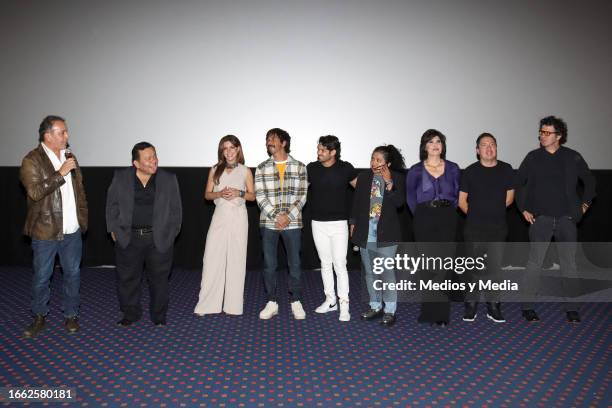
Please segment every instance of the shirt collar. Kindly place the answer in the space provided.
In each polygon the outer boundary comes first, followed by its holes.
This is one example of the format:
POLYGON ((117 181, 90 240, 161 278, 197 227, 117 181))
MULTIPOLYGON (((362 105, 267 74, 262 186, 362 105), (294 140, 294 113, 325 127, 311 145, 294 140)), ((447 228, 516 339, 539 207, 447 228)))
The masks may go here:
POLYGON ((40 143, 43 149, 53 164, 58 164, 61 166, 62 162, 65 161, 65 155, 64 157, 65 149, 60 150, 60 158, 58 158, 56 154, 43 142, 42 142, 40 143))
MULTIPOLYGON (((40 143, 43 148, 47 154, 52 154, 56 157, 57 157, 53 151, 43 142, 40 143)), ((60 157, 62 157, 64 155, 65 151, 65 149, 61 149, 60 152, 60 157)))

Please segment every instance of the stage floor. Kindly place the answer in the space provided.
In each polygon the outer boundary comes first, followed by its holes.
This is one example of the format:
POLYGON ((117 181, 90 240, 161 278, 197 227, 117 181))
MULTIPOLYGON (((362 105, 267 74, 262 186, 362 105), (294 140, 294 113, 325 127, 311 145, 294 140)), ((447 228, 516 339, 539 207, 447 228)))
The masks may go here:
MULTIPOLYGON (((437 405, 531 407, 610 406, 612 304, 606 303, 584 304, 581 310, 582 324, 568 324, 559 304, 543 303, 536 306, 541 322, 528 324, 521 317, 519 304, 504 304, 505 324, 488 322, 482 305, 475 323, 462 322, 463 304, 454 303, 451 323, 446 329, 417 324, 418 304, 400 303, 396 325, 388 329, 375 322, 360 321, 358 315, 368 307, 360 298, 359 271, 351 272, 351 322, 339 322, 337 313, 318 315, 313 311, 324 298, 319 271, 304 271, 306 320, 293 320, 287 298, 285 272, 281 272, 280 314, 267 322, 257 317, 265 302, 261 271, 247 272, 244 316, 212 315, 198 317, 193 314, 201 279, 200 271, 176 269, 172 273, 168 326, 153 327, 146 311, 142 320, 127 328, 115 325, 120 317, 116 296, 114 268, 88 268, 82 269, 80 333, 69 335, 64 330, 60 308, 61 274, 56 270, 52 285, 52 297, 46 330, 34 339, 22 339, 22 332, 31 320, 29 312, 31 268, 0 268, 0 293, 1 387, 59 387, 76 389, 76 402, 67 406, 109 406, 296 407, 397 407, 437 405)), ((145 311, 149 301, 145 288, 142 301, 145 311)))

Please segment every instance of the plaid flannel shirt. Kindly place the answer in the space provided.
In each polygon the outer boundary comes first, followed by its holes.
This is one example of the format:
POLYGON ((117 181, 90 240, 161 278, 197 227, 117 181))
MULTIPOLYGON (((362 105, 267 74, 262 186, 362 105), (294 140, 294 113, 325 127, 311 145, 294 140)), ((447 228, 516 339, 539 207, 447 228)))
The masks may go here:
POLYGON ((291 221, 286 229, 302 228, 302 209, 306 202, 307 188, 307 172, 304 164, 288 156, 282 188, 280 184, 280 177, 272 158, 261 163, 257 168, 255 174, 255 188, 256 198, 260 211, 260 226, 275 230, 275 219, 281 213, 286 213, 291 221))

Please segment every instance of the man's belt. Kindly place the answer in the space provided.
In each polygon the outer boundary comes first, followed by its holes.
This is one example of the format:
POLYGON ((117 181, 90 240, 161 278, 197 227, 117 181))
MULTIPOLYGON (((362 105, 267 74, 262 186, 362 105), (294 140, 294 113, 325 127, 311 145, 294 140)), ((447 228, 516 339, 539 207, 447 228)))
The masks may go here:
POLYGON ((153 233, 153 228, 151 227, 143 227, 141 228, 132 228, 133 233, 134 233, 141 236, 146 235, 153 233))

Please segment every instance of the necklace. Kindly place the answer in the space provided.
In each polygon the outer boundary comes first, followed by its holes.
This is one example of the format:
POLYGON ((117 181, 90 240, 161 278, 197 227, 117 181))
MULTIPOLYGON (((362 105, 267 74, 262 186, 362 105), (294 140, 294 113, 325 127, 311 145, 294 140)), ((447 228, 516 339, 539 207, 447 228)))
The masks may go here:
POLYGON ((429 167, 436 168, 441 167, 439 166, 443 165, 443 161, 441 161, 437 164, 435 165, 431 164, 426 161, 425 160, 425 165, 429 167))

